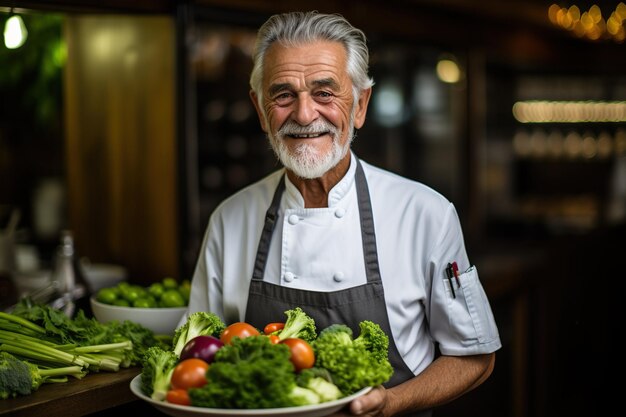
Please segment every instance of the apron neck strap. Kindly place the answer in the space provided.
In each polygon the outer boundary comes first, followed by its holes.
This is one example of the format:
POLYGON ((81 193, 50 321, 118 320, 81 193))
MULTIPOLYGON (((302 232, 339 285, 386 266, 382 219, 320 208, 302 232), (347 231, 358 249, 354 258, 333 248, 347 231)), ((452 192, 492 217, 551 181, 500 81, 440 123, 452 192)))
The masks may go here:
POLYGON ((356 169, 355 180, 356 184, 361 228, 361 233, 364 255, 365 268, 368 282, 380 281, 381 279, 378 261, 376 240, 372 209, 368 186, 362 166, 358 158, 356 161, 356 169))
POLYGON ((280 201, 285 188, 285 175, 283 175, 280 180, 274 194, 272 202, 266 212, 264 226, 259 242, 252 279, 263 280, 263 277, 267 261, 271 239, 278 217, 278 210, 280 206, 280 201))

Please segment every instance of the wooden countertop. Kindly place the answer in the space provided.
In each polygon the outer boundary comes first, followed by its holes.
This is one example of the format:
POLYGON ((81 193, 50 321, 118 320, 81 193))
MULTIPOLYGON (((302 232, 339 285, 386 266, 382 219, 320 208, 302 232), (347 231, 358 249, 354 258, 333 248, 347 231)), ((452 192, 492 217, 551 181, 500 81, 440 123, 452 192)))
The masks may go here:
POLYGON ((132 367, 113 372, 90 373, 80 380, 72 378, 67 383, 52 383, 44 384, 31 395, 0 400, 0 416, 24 416, 67 417, 82 416, 93 413, 137 400, 136 396, 130 391, 130 381, 142 371, 139 367, 132 367))

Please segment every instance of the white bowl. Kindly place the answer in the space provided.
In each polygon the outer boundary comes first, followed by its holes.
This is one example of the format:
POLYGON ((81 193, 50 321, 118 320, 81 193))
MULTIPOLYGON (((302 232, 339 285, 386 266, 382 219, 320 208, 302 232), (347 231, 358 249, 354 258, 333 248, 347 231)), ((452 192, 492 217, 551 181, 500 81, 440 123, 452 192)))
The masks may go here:
POLYGON ((102 288, 114 286, 127 279, 127 269, 120 265, 110 264, 94 264, 83 261, 82 266, 87 283, 91 292, 95 293, 102 288))
POLYGON ((129 320, 138 323, 151 330, 156 334, 163 335, 173 335, 175 330, 182 319, 186 311, 186 307, 154 308, 142 308, 117 306, 105 304, 97 301, 93 295, 90 299, 92 311, 95 317, 99 322, 106 323, 115 320, 121 322, 125 320, 129 320))

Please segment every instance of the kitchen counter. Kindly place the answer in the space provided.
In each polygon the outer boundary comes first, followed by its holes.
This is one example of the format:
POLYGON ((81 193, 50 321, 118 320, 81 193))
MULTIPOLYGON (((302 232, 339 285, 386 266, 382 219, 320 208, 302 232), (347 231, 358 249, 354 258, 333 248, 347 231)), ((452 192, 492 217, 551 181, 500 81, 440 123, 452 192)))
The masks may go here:
POLYGON ((0 416, 26 416, 67 417, 82 416, 125 404, 138 400, 136 396, 130 391, 130 381, 142 371, 139 367, 133 367, 114 372, 91 373, 80 379, 71 378, 67 383, 50 383, 44 384, 31 395, 0 400, 0 416))

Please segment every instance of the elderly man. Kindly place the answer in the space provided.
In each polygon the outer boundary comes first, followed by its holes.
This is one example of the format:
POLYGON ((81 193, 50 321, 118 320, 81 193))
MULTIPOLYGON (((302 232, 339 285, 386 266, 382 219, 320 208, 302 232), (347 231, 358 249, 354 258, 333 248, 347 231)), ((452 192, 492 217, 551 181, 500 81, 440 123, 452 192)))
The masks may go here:
POLYGON ((189 313, 202 310, 217 313, 226 322, 246 321, 257 327, 283 319, 286 310, 299 306, 313 318, 320 329, 337 322, 356 328, 361 320, 375 321, 390 336, 389 359, 395 370, 390 381, 351 403, 344 413, 369 416, 430 415, 433 408, 457 398, 482 383, 490 374, 501 343, 491 309, 473 265, 469 262, 458 217, 453 204, 429 187, 365 163, 349 149, 356 130, 364 124, 374 81, 368 75, 369 55, 364 34, 339 15, 295 12, 272 16, 259 30, 251 79, 251 97, 273 150, 284 167, 226 199, 211 216, 193 277, 189 313))

